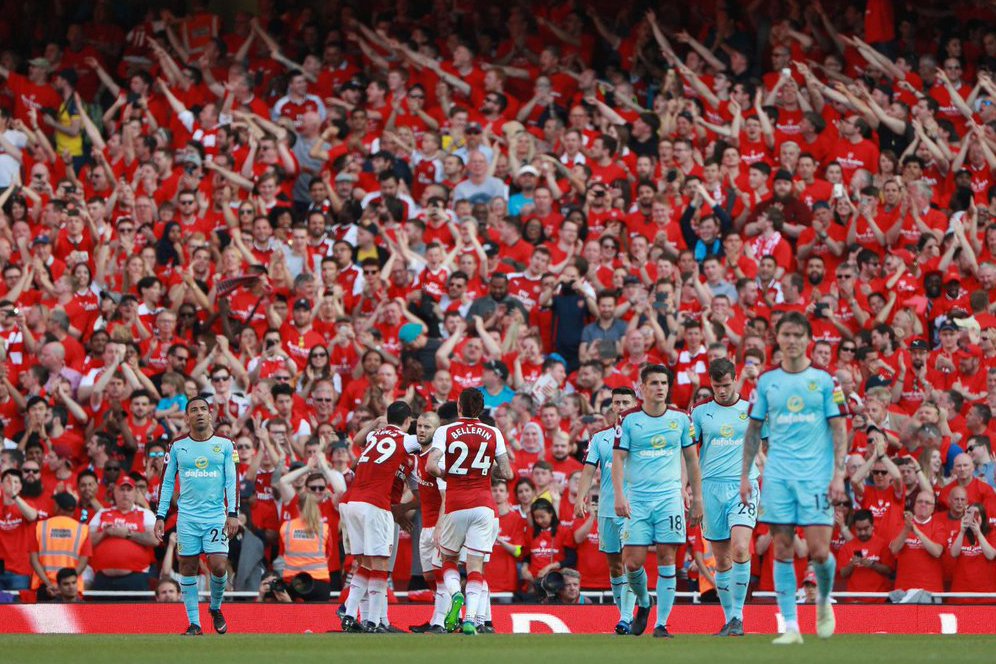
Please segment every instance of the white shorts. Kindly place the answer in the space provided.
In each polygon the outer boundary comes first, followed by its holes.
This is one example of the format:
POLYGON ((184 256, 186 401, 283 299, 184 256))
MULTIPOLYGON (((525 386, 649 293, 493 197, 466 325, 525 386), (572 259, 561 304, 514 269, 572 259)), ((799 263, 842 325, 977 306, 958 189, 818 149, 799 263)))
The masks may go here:
POLYGON ((480 555, 490 554, 497 536, 495 511, 488 507, 475 507, 447 513, 441 518, 437 525, 440 532, 439 539, 439 546, 444 553, 458 554, 464 546, 472 553, 480 555))
POLYGON ((340 519, 344 526, 349 554, 384 557, 388 557, 392 554, 394 541, 394 520, 391 512, 363 502, 350 502, 340 505, 340 519))
POLYGON ((442 564, 441 557, 438 549, 434 541, 434 537, 435 527, 421 528, 419 543, 419 553, 421 565, 424 574, 431 572, 435 569, 441 568, 442 564))
MULTIPOLYGON (((492 538, 493 543, 492 546, 492 550, 497 540, 500 530, 500 523, 497 517, 494 520, 494 534, 492 538)), ((468 551, 466 545, 460 549, 459 562, 465 564, 467 559, 468 551)), ((489 552, 484 554, 484 563, 490 562, 491 553, 489 552)))

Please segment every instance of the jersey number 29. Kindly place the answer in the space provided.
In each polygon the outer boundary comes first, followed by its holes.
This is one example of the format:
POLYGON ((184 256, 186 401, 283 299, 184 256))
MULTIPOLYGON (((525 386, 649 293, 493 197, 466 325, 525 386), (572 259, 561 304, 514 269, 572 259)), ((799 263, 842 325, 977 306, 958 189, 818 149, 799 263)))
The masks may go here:
POLYGON ((457 456, 453 463, 449 465, 448 473, 454 475, 467 475, 471 469, 480 470, 482 475, 487 476, 490 469, 491 463, 491 459, 487 454, 487 446, 483 445, 479 446, 477 453, 470 465, 469 469, 463 466, 469 457, 470 451, 467 445, 461 441, 455 441, 450 443, 448 450, 448 454, 457 456))
POLYGON ((369 461, 371 452, 375 452, 380 455, 372 462, 376 464, 382 464, 392 456, 396 449, 396 444, 394 440, 390 438, 384 438, 379 440, 375 440, 366 447, 357 463, 363 463, 369 461))

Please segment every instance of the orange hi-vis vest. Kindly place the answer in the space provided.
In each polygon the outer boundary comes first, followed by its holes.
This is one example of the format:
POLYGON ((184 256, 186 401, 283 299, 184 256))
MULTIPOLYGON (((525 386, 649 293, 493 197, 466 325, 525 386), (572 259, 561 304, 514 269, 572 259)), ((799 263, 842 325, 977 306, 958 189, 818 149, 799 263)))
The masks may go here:
MULTIPOLYGON (((57 516, 36 523, 36 535, 39 547, 38 558, 48 578, 55 583, 57 572, 64 567, 76 568, 79 562, 81 548, 88 537, 89 527, 70 517, 64 516, 57 516)), ((36 589, 42 585, 41 579, 34 573, 31 588, 36 589)))
POLYGON ((288 581, 300 573, 307 573, 315 580, 329 581, 330 577, 326 552, 326 543, 329 535, 328 524, 322 523, 321 532, 317 534, 309 532, 307 524, 302 518, 298 517, 284 523, 281 528, 281 538, 284 549, 284 565, 283 578, 288 581))
MULTIPOLYGON (((707 540, 703 541, 704 546, 703 559, 703 563, 713 577, 715 577, 717 566, 710 542, 707 540)), ((699 574, 699 593, 702 594, 716 587, 710 583, 704 574, 699 574)))

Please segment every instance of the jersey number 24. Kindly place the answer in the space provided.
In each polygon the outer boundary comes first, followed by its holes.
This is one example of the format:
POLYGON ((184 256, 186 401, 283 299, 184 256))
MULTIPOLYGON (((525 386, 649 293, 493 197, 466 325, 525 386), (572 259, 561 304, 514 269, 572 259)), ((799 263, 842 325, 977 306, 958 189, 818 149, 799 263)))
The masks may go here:
POLYGON ((491 459, 487 453, 487 446, 483 445, 479 446, 477 453, 470 465, 470 469, 464 466, 470 454, 467 444, 461 441, 455 441, 450 443, 448 450, 448 455, 457 455, 455 460, 450 465, 448 473, 454 475, 467 475, 472 470, 479 470, 483 476, 488 475, 491 464, 491 459))

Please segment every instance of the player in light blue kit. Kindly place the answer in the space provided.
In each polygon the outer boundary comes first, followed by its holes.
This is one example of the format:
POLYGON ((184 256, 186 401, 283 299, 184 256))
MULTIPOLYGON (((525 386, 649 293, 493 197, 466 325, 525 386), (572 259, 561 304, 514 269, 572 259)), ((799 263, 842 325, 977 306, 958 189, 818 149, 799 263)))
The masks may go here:
POLYGON ((750 543, 756 522, 758 489, 757 485, 758 469, 753 465, 749 477, 752 491, 748 502, 742 502, 740 495, 740 473, 742 464, 744 436, 748 427, 749 404, 739 396, 736 386, 736 367, 730 360, 723 358, 709 364, 709 372, 714 399, 695 407, 691 415, 695 439, 700 445, 700 462, 704 504, 703 537, 710 542, 716 565, 716 588, 726 621, 717 636, 743 636, 743 608, 749 585, 751 561, 750 543))
POLYGON ((626 413, 618 426, 611 473, 613 484, 616 515, 627 519, 622 531, 623 559, 629 584, 637 599, 637 611, 631 627, 632 635, 641 635, 646 629, 651 603, 644 566, 649 546, 656 545, 658 566, 657 599, 658 603, 657 620, 652 636, 659 638, 671 638, 666 623, 675 600, 676 584, 675 558, 677 549, 686 542, 682 463, 683 456, 692 495, 688 520, 693 526, 701 521, 703 511, 698 456, 692 439, 691 422, 686 412, 669 408, 668 399, 672 373, 664 365, 648 365, 640 371, 643 408, 626 413))
POLYGON ((612 482, 613 449, 616 433, 616 427, 620 414, 636 407, 638 402, 634 391, 626 386, 612 389, 611 404, 605 415, 609 428, 595 433, 590 440, 578 490, 578 499, 575 504, 575 516, 579 519, 586 518, 591 506, 589 493, 596 469, 601 471, 597 506, 599 549, 607 558, 614 603, 620 611, 620 618, 615 628, 616 633, 622 635, 631 634, 635 597, 629 587, 622 561, 622 550, 621 533, 624 521, 613 513, 615 503, 612 482))
POLYGON ((213 434, 213 417, 208 402, 202 398, 194 398, 185 406, 189 435, 175 439, 169 450, 160 493, 154 532, 160 543, 164 535, 164 524, 171 502, 177 477, 180 482, 180 494, 178 500, 177 539, 182 597, 190 625, 183 635, 192 636, 202 635, 198 607, 197 582, 199 558, 202 553, 206 554, 210 571, 210 612, 216 633, 227 633, 227 624, 221 611, 221 604, 227 581, 227 558, 230 538, 237 533, 239 526, 238 514, 239 510, 235 451, 232 440, 213 434))
POLYGON ((743 503, 750 501, 754 489, 750 477, 760 445, 762 425, 766 419, 768 431, 768 451, 764 469, 759 515, 761 521, 770 525, 774 548, 774 581, 778 606, 785 620, 786 632, 772 642, 779 645, 802 643, 795 602, 797 583, 793 563, 793 537, 796 526, 803 527, 818 585, 817 612, 817 636, 828 639, 835 630, 835 619, 830 600, 836 562, 830 551, 834 503, 846 501, 844 479, 847 444, 843 393, 828 373, 812 366, 805 353, 812 337, 810 322, 799 312, 788 312, 776 324, 776 341, 782 353, 781 367, 762 374, 758 379, 744 443, 740 492, 743 503))

